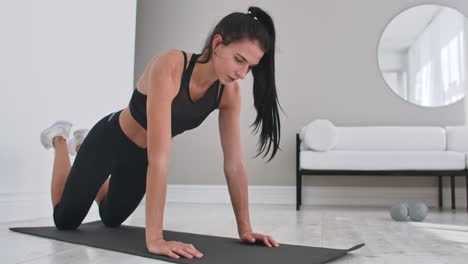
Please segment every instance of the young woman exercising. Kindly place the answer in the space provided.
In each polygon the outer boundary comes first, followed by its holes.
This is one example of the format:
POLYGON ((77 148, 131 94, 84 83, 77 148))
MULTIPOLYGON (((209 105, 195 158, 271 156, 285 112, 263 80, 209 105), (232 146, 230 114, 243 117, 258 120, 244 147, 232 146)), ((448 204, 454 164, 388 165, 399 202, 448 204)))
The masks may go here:
POLYGON ((72 139, 67 142, 72 124, 66 121, 59 121, 41 132, 41 141, 46 149, 53 147, 55 152, 51 189, 54 222, 58 229, 75 229, 82 223, 94 200, 98 203, 101 220, 107 227, 118 227, 134 211, 146 192, 145 215, 146 246, 149 252, 171 257, 202 258, 202 254, 194 246, 177 241, 166 241, 163 237, 163 220, 172 137, 196 127, 215 109, 219 109, 219 128, 222 148, 224 155, 224 169, 233 208, 235 213, 240 241, 251 243, 259 240, 269 247, 279 247, 278 243, 270 236, 253 232, 250 222, 248 204, 248 179, 242 153, 240 131, 241 89, 236 80, 243 79, 251 70, 253 75, 253 95, 257 116, 253 124, 255 133, 260 128, 258 155, 265 151, 263 158, 272 150, 269 162, 279 149, 280 137, 280 123, 274 71, 275 31, 271 17, 258 7, 250 7, 247 13, 232 13, 223 18, 216 26, 208 38, 201 54, 191 54, 177 50, 170 50, 152 59, 139 79, 127 107, 104 117, 89 130, 76 130, 72 139), (72 167, 68 153, 76 151, 76 157, 72 167))

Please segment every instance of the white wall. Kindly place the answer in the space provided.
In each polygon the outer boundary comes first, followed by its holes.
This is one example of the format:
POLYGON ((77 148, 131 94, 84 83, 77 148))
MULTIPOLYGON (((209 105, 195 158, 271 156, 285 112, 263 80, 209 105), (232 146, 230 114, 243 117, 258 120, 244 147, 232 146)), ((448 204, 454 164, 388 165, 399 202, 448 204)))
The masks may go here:
POLYGON ((69 120, 75 125, 72 131, 77 128, 88 128, 105 115, 125 107, 130 97, 133 80, 136 4, 135 0, 118 1, 106 0, 95 1, 89 0, 74 1, 68 0, 9 0, 0 2, 0 27, 1 37, 0 46, 1 126, 0 149, 0 193, 18 192, 49 192, 53 160, 53 150, 46 151, 39 142, 39 132, 59 119, 69 120))

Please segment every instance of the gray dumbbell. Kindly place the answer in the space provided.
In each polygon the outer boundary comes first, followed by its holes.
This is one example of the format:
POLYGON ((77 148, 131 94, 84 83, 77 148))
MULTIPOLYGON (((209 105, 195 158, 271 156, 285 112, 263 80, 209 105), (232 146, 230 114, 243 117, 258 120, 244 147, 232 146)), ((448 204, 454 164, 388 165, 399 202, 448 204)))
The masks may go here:
POLYGON ((392 218, 393 219, 397 221, 403 221, 407 220, 408 214, 409 216, 408 204, 403 202, 404 203, 398 203, 393 205, 390 209, 390 214, 392 218))
POLYGON ((429 211, 429 209, 427 205, 424 203, 421 202, 417 203, 413 203, 409 204, 408 210, 408 214, 412 221, 423 221, 427 215, 429 211))

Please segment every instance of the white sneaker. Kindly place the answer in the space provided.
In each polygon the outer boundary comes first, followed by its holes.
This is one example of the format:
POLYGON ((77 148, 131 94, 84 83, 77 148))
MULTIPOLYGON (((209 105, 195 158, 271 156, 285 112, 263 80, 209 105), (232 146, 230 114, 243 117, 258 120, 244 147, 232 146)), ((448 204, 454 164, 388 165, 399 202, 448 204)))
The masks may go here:
POLYGON ((69 152, 72 156, 76 155, 76 147, 81 144, 84 140, 89 131, 89 129, 81 129, 74 131, 73 136, 67 143, 69 152))
POLYGON ((68 139, 72 125, 73 124, 67 121, 60 120, 58 121, 57 121, 52 125, 44 130, 40 133, 40 140, 43 146, 47 149, 53 147, 53 138, 57 136, 61 136, 65 138, 66 139, 68 139))

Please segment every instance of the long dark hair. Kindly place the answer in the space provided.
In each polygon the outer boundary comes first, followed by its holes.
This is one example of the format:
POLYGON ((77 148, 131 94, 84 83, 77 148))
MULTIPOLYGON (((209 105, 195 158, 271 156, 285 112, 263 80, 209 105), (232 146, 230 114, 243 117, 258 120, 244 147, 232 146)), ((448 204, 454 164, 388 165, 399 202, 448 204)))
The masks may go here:
POLYGON ((261 131, 259 140, 258 153, 255 157, 259 156, 262 152, 266 151, 263 157, 266 157, 273 147, 271 156, 268 162, 275 156, 279 148, 281 130, 280 121, 278 110, 279 102, 277 96, 275 80, 275 63, 274 59, 275 51, 275 28, 271 17, 259 7, 249 7, 247 13, 234 12, 224 17, 215 27, 207 39, 202 51, 203 59, 199 63, 206 63, 210 60, 213 51, 212 44, 215 35, 219 33, 222 37, 222 44, 227 45, 233 42, 248 39, 258 41, 264 54, 258 65, 252 68, 254 105, 257 112, 257 117, 250 127, 254 126, 253 132, 256 134, 261 126, 261 131))

